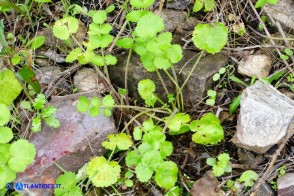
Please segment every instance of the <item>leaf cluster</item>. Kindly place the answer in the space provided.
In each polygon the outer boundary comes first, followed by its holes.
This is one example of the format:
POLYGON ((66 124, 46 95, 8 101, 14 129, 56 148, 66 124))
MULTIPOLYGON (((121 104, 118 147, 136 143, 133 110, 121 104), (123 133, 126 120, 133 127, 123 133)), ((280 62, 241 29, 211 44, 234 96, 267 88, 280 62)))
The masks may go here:
POLYGON ((55 116, 57 109, 55 106, 50 105, 46 107, 45 106, 46 102, 46 98, 44 94, 38 94, 33 103, 32 104, 28 101, 22 101, 20 105, 22 108, 28 111, 34 112, 35 113, 35 117, 32 120, 32 125, 31 129, 33 132, 37 132, 41 131, 41 127, 42 125, 41 123, 43 119, 47 125, 53 128, 57 128, 60 126, 60 122, 59 121, 55 116))
POLYGON ((177 166, 174 162, 170 161, 164 161, 172 153, 173 149, 171 142, 166 141, 166 137, 164 133, 163 134, 163 129, 159 126, 154 125, 152 119, 148 119, 148 120, 144 122, 142 127, 135 127, 133 135, 135 140, 139 140, 142 142, 137 149, 128 152, 126 159, 126 165, 130 167, 135 167, 135 173, 140 182, 146 182, 150 180, 155 173, 154 177, 156 184, 165 189, 169 189, 173 187, 177 181, 177 176, 178 170, 177 166))
POLYGON ((229 154, 225 153, 223 153, 218 155, 217 159, 215 158, 208 158, 206 162, 207 162, 207 164, 213 167, 213 174, 217 177, 221 176, 226 172, 231 172, 232 170, 231 164, 230 162, 230 158, 229 154))
POLYGON ((111 110, 112 108, 115 104, 115 102, 112 96, 110 95, 105 95, 107 96, 103 97, 102 101, 97 97, 92 97, 94 98, 90 99, 84 96, 80 96, 77 105, 77 110, 82 113, 88 112, 91 117, 95 117, 99 115, 100 115, 101 106, 102 107, 104 108, 103 113, 106 117, 112 116, 111 115, 111 110))

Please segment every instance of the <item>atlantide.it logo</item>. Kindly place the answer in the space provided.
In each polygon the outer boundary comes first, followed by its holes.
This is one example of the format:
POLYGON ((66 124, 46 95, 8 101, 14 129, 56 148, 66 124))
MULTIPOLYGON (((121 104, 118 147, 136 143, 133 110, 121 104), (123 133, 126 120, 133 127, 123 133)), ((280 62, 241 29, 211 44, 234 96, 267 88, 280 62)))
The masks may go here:
POLYGON ((8 183, 6 186, 7 190, 13 190, 15 189, 20 191, 24 189, 56 189, 61 187, 61 184, 29 184, 18 182, 17 183, 13 184, 15 183, 8 183))

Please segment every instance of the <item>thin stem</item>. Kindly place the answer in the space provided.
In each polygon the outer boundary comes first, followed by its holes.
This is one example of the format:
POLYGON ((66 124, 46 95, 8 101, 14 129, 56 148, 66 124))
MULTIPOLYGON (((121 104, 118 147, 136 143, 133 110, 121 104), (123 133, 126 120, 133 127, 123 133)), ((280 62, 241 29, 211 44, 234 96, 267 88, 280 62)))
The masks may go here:
MULTIPOLYGON (((128 71, 130 60, 132 53, 132 49, 130 49, 129 52, 126 64, 125 71, 125 76, 124 80, 125 86, 126 91, 128 88, 128 80, 127 82, 128 75, 128 71)), ((126 94, 126 104, 129 105, 128 94, 126 94)))
POLYGON ((156 70, 156 72, 160 80, 160 82, 161 82, 164 89, 166 93, 166 95, 169 95, 169 92, 160 74, 158 70, 156 70))

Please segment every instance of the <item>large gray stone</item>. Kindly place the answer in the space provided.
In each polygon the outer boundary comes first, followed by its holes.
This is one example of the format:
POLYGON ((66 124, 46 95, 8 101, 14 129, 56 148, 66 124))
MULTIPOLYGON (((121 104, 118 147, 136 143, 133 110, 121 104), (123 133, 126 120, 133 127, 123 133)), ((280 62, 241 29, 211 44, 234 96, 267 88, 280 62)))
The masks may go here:
POLYGON ((233 141, 236 145, 258 153, 264 153, 274 145, 280 142, 288 133, 292 135, 294 132, 294 126, 289 126, 294 124, 294 101, 285 96, 270 85, 264 84, 258 81, 254 85, 247 88, 243 93, 241 99, 241 108, 238 120, 237 131, 234 137, 233 141))
POLYGON ((278 178, 277 182, 278 194, 280 196, 293 196, 294 190, 294 173, 286 173, 286 174, 279 178, 278 178))
MULTIPOLYGON (((54 162, 67 171, 71 171, 76 172, 94 156, 104 155, 104 149, 101 145, 101 142, 105 140, 107 135, 116 132, 116 130, 113 119, 105 117, 102 113, 97 117, 91 117, 87 114, 79 113, 76 108, 77 101, 80 95, 83 95, 89 97, 97 96, 96 93, 92 93, 71 95, 60 97, 53 97, 49 103, 57 107, 56 119, 59 119, 61 126, 56 129, 51 128, 43 124, 41 132, 35 134, 30 138, 30 142, 34 144, 37 152, 34 163, 28 166, 24 173, 19 173, 15 182, 20 182, 28 184, 36 183, 37 184, 54 184, 56 179, 62 172, 54 163, 54 162)), ((36 189, 32 190, 25 190, 21 191, 21 195, 39 195, 46 196, 53 195, 52 189, 36 189)))
POLYGON ((278 21, 284 26, 291 29, 294 29, 294 1, 292 0, 279 0, 277 4, 272 5, 270 4, 266 4, 264 8, 266 11, 273 19, 278 21))
POLYGON ((155 12, 155 13, 163 18, 164 22, 164 30, 167 31, 172 32, 183 23, 185 22, 186 14, 185 12, 181 11, 172 10, 166 9, 164 9, 160 11, 162 12, 156 11, 155 12))
MULTIPOLYGON (((217 72, 221 67, 227 65, 227 57, 220 54, 214 55, 208 55, 202 58, 185 86, 183 90, 183 94, 185 105, 188 107, 192 107, 196 105, 203 97, 204 93, 210 86, 212 82, 211 78, 213 74, 217 72)), ((133 54, 131 58, 128 70, 128 78, 127 78, 129 94, 137 100, 142 101, 139 95, 137 90, 137 86, 140 80, 149 78, 154 81, 156 85, 156 89, 155 93, 163 100, 167 101, 167 96, 157 74, 154 72, 147 72, 141 63, 140 59, 137 55, 133 54)), ((179 86, 181 86, 188 75, 192 67, 196 60, 197 53, 192 52, 188 51, 184 51, 184 56, 182 60, 178 63, 173 66, 177 75, 179 86)), ((109 67, 110 77, 111 81, 118 86, 124 87, 124 82, 125 66, 127 57, 128 56, 124 55, 120 57, 119 56, 117 65, 109 67)), ((162 71, 160 71, 161 75, 166 86, 170 93, 176 93, 175 86, 165 73, 162 71)), ((168 71, 171 72, 170 68, 168 71)))

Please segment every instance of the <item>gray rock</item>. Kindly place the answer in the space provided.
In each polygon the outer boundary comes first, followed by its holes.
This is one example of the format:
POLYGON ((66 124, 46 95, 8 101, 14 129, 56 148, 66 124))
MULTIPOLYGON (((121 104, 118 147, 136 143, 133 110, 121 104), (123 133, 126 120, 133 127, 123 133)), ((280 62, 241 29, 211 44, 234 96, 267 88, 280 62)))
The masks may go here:
POLYGON ((104 85, 101 81, 101 79, 99 83, 99 79, 98 74, 94 69, 88 68, 83 68, 79 70, 78 70, 74 76, 74 83, 77 88, 79 92, 87 92, 95 90, 96 91, 100 91, 98 92, 103 93, 106 91, 106 87, 104 85))
MULTIPOLYGON (((196 105, 203 96, 205 91, 209 88, 212 82, 211 78, 213 74, 217 72, 221 67, 227 65, 227 57, 220 54, 214 55, 208 55, 202 58, 190 78, 183 90, 184 102, 187 107, 192 107, 196 105)), ((141 63, 140 59, 137 55, 133 54, 131 58, 128 70, 128 90, 131 96, 138 100, 142 102, 139 95, 137 90, 137 86, 140 80, 149 78, 155 82, 156 86, 156 90, 155 92, 162 100, 167 101, 167 96, 161 83, 156 73, 154 72, 147 72, 141 63)), ((182 60, 178 63, 174 65, 175 72, 176 72, 179 85, 183 84, 196 60, 197 53, 192 52, 188 51, 184 51, 184 56, 182 60)), ((124 55, 118 58, 118 62, 116 66, 109 67, 110 77, 111 81, 118 86, 124 87, 124 80, 126 59, 128 58, 124 55)), ((169 91, 169 93, 176 93, 175 87, 172 82, 163 71, 159 71, 167 88, 169 91)), ((170 69, 167 71, 171 71, 170 69)))
MULTIPOLYGON (((94 156, 99 156, 104 154, 104 149, 101 145, 101 142, 105 140, 107 135, 117 132, 116 130, 113 119, 105 117, 102 113, 97 117, 91 117, 87 114, 79 113, 75 107, 80 95, 83 95, 89 97, 97 96, 97 93, 91 92, 92 93, 82 94, 70 95, 62 97, 53 97, 49 103, 57 107, 56 118, 59 119, 61 125, 58 129, 53 129, 44 124, 43 124, 41 132, 35 134, 30 138, 30 142, 34 144, 37 152, 34 163, 27 167, 24 173, 19 173, 15 182, 20 182, 28 184, 34 183, 39 184, 54 184, 56 179, 62 172, 54 163, 56 163, 67 171, 71 171, 76 172, 94 156)), ((21 195, 39 195, 46 196, 53 195, 52 189, 36 189, 32 190, 25 190, 21 191, 21 195)))
POLYGON ((170 9, 173 9, 182 10, 187 8, 191 2, 191 0, 168 0, 166 3, 166 7, 170 9))
POLYGON ((264 8, 269 16, 278 21, 284 26, 291 29, 294 29, 294 1, 292 0, 279 0, 277 4, 272 5, 270 4, 266 4, 264 7, 264 8))
POLYGON ((254 85, 247 88, 243 93, 241 99, 241 108, 237 125, 237 131, 233 139, 233 141, 236 145, 258 153, 264 153, 274 145, 280 142, 288 133, 292 135, 294 132, 294 126, 289 126, 294 124, 294 102, 270 85, 264 84, 258 81, 254 85))
POLYGON ((239 64, 238 67, 238 72, 243 75, 245 75, 251 77, 255 75, 260 78, 261 77, 266 77, 269 75, 271 68, 272 61, 270 57, 266 55, 250 55, 248 56, 243 58, 239 64))
POLYGON ((278 177, 277 183, 278 195, 281 196, 293 196, 294 190, 294 173, 286 173, 286 174, 279 178, 278 177))
POLYGON ((173 36, 173 42, 178 44, 183 45, 186 43, 184 40, 188 41, 192 36, 193 31, 196 25, 200 23, 200 21, 194 17, 189 17, 188 19, 179 26, 176 29, 173 36))
POLYGON ((46 67, 42 67, 38 69, 36 73, 36 77, 39 81, 40 83, 45 84, 50 84, 52 80, 54 80, 58 78, 61 73, 61 71, 60 67, 54 66, 48 66, 46 67))
POLYGON ((159 11, 155 11, 155 13, 163 18, 164 22, 164 30, 167 31, 172 32, 183 23, 185 22, 186 13, 182 11, 177 11, 173 10, 163 9, 159 14, 159 11))
POLYGON ((259 188, 256 190, 255 195, 258 196, 272 196, 276 195, 275 193, 269 184, 265 183, 264 183, 262 184, 261 184, 259 188))

